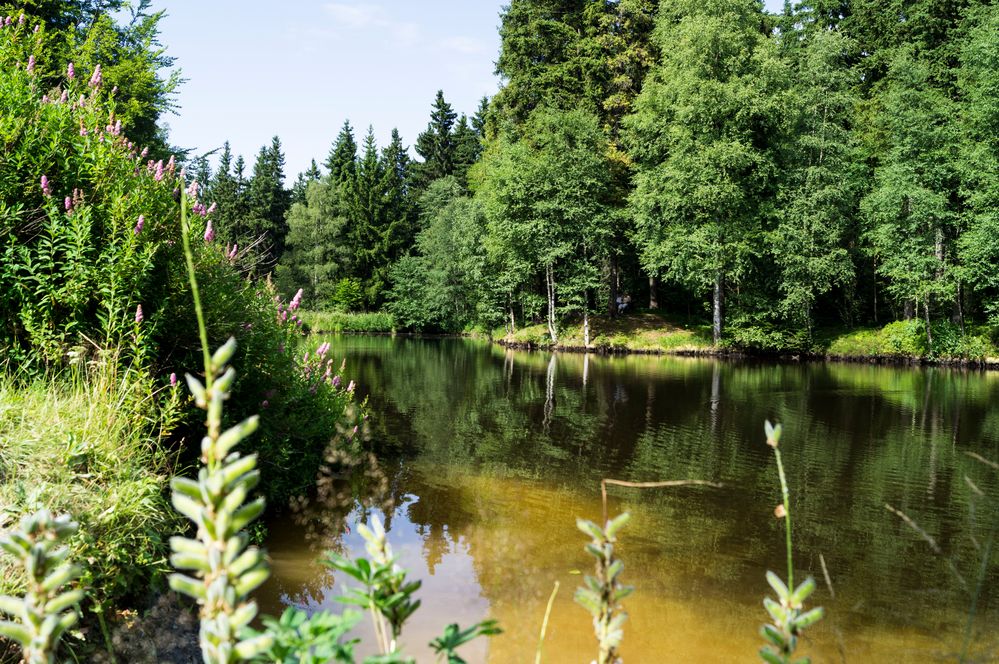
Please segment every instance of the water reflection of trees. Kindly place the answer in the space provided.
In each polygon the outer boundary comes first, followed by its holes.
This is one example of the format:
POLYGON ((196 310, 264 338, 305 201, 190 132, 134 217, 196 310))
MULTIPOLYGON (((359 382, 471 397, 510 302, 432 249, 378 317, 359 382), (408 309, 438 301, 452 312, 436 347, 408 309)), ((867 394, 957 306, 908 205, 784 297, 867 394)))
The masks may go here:
MULTIPOLYGON (((966 450, 999 459, 999 415, 990 408, 999 394, 998 376, 940 369, 911 369, 830 364, 779 365, 755 362, 722 362, 650 357, 604 357, 512 351, 454 341, 433 342, 380 340, 350 359, 360 386, 371 395, 375 441, 430 470, 451 468, 481 476, 533 478, 580 493, 606 475, 638 480, 697 478, 724 481, 729 488, 720 493, 627 495, 627 500, 642 503, 670 525, 641 531, 663 551, 679 554, 693 546, 723 559, 711 568, 719 589, 733 584, 758 595, 760 567, 780 565, 777 525, 765 519, 777 497, 769 459, 762 441, 762 421, 767 418, 784 422, 801 564, 818 575, 817 557, 822 552, 844 596, 864 603, 857 610, 843 612, 857 620, 911 621, 914 606, 928 606, 927 592, 953 609, 961 606, 945 567, 883 505, 888 502, 912 514, 950 556, 971 560, 968 489, 962 477, 970 472, 966 450), (871 588, 891 588, 892 592, 872 593, 871 588)), ((453 502, 474 498, 438 487, 407 507, 409 518, 423 529, 427 560, 439 560, 457 536, 489 514, 454 509, 453 502), (450 507, 436 512, 440 500, 450 507)), ((988 572, 988 605, 999 599, 995 566, 988 572)), ((486 556, 484 540, 471 544, 473 556, 486 556)), ((985 491, 999 491, 994 477, 981 479, 985 491)), ((394 477, 403 484, 406 461, 394 477)))

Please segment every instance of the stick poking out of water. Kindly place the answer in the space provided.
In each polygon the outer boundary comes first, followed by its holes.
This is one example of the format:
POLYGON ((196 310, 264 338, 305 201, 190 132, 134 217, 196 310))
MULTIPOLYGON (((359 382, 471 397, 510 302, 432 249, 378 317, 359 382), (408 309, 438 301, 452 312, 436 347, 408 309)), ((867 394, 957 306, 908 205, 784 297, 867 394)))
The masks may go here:
POLYGON ((708 486, 721 489, 724 485, 720 483, 702 480, 677 480, 653 482, 634 482, 605 478, 601 480, 601 489, 603 513, 603 520, 605 524, 608 520, 607 497, 607 485, 612 485, 633 488, 664 488, 686 486, 708 486))
POLYGON ((824 576, 825 581, 829 590, 831 598, 835 600, 835 592, 833 588, 831 580, 825 560, 823 554, 820 553, 820 562, 824 576))
POLYGON ((559 590, 560 585, 559 581, 555 581, 553 589, 548 601, 539 637, 535 660, 535 664, 541 664, 542 650, 545 638, 550 615, 552 610, 554 601, 559 590))
POLYGON ((967 588, 966 581, 957 569, 952 559, 946 556, 940 547, 932 536, 924 530, 907 515, 903 512, 886 503, 885 508, 899 517, 910 527, 918 533, 928 544, 935 553, 945 558, 951 570, 963 587, 967 588))

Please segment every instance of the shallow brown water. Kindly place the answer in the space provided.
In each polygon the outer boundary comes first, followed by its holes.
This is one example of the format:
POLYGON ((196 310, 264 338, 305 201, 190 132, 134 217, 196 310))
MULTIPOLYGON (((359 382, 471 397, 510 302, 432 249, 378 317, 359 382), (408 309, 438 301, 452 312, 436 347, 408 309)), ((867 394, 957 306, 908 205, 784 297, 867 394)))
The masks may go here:
MULTIPOLYGON (((618 549, 626 565, 624 579, 637 590, 624 604, 629 614, 622 653, 626 662, 756 662, 767 568, 786 574, 781 524, 771 515, 780 495, 772 454, 762 439, 765 418, 784 423, 783 450, 791 488, 797 578, 814 574, 820 585, 813 601, 826 607, 828 618, 811 630, 802 650, 817 662, 955 662, 962 648, 972 599, 981 577, 969 651, 974 661, 995 661, 999 650, 999 570, 993 557, 979 578, 980 562, 996 523, 999 486, 994 471, 965 453, 999 460, 999 375, 932 369, 919 370, 850 365, 790 365, 649 357, 606 357, 506 351, 471 341, 341 337, 330 339, 374 413, 370 444, 384 461, 349 471, 339 466, 326 490, 304 510, 272 519, 269 546, 276 574, 260 593, 264 610, 277 614, 283 606, 338 609, 343 583, 315 561, 326 551, 364 552, 355 524, 374 513, 383 517, 401 564, 423 581, 423 607, 409 623, 402 641, 420 662, 433 660, 425 646, 449 622, 468 624, 486 617, 499 619, 505 634, 463 649, 468 662, 533 662, 546 603, 556 581, 560 583, 544 645, 544 662, 589 662, 596 655, 589 614, 572 602, 572 593, 590 567, 574 518, 600 518, 600 477, 642 481, 696 478, 723 482, 725 487, 643 491, 611 488, 610 512, 632 512, 618 549), (886 502, 910 516, 942 552, 937 555, 922 536, 885 508, 886 502), (835 598, 823 580, 820 554, 827 563, 835 598), (966 477, 988 495, 976 501, 966 477)), ((370 642, 370 628, 363 622, 357 633, 370 642)))

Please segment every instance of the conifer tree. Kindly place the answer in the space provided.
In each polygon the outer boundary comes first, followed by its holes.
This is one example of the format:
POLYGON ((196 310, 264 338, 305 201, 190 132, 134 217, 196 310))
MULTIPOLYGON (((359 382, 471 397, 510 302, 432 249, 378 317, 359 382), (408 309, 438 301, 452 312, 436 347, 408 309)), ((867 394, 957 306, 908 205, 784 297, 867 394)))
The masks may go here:
POLYGON ((306 197, 308 184, 312 182, 318 182, 321 178, 321 172, 314 158, 312 159, 309 167, 306 171, 299 173, 291 192, 291 203, 306 203, 306 197))
POLYGON ((454 153, 454 174, 463 186, 467 186, 467 174, 470 167, 477 162, 482 151, 482 142, 480 136, 470 124, 466 115, 462 114, 455 129, 453 138, 455 146, 454 153))
POLYGON ((425 190, 428 185, 435 180, 453 174, 456 167, 456 145, 454 131, 457 115, 444 97, 442 90, 438 90, 432 109, 431 119, 426 130, 417 137, 415 149, 424 162, 414 165, 414 187, 420 191, 425 190))
POLYGON ((349 119, 343 125, 331 149, 325 164, 326 170, 336 185, 340 186, 354 177, 357 165, 357 146, 349 119))
POLYGON ((248 201, 249 207, 246 222, 246 236, 244 240, 261 241, 260 250, 261 261, 258 267, 258 272, 265 273, 273 267, 282 251, 286 231, 285 216, 290 205, 290 193, 284 187, 284 165, 285 161, 279 137, 275 136, 270 145, 261 148, 254 166, 253 174, 248 187, 248 201))

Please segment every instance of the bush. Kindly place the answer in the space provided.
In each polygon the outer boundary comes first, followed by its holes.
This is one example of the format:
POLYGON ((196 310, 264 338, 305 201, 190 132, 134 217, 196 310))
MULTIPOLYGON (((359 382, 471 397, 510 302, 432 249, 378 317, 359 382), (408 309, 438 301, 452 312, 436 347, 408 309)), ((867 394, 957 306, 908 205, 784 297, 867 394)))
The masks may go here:
POLYGON ((335 285, 330 301, 331 304, 336 310, 344 312, 352 312, 361 308, 364 301, 364 297, 361 285, 357 279, 351 278, 345 278, 338 281, 335 285))

